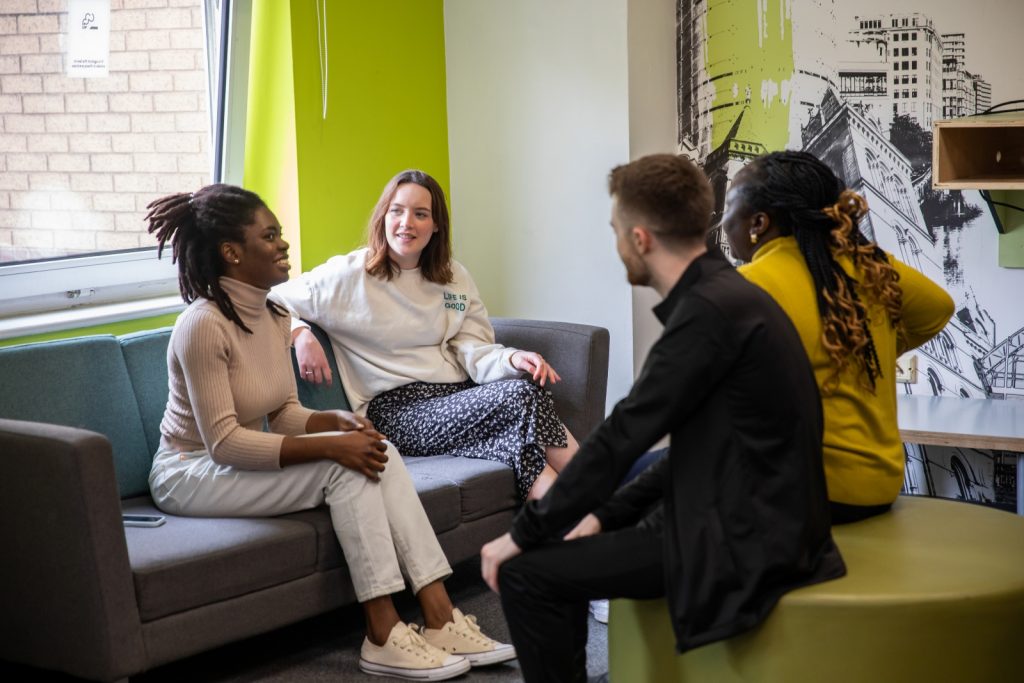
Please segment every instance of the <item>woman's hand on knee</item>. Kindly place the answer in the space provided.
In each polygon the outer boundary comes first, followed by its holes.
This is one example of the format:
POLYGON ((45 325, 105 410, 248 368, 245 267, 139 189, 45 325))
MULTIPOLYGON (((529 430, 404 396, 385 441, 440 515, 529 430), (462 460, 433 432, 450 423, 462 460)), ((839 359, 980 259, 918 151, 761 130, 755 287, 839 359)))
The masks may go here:
POLYGON ((386 453, 387 444, 381 435, 374 430, 354 430, 339 435, 325 438, 325 451, 324 456, 347 468, 360 473, 374 481, 379 481, 380 475, 385 469, 385 463, 389 460, 386 453))
POLYGON ((530 374, 533 381, 543 387, 549 382, 553 384, 562 379, 558 374, 538 352, 518 350, 510 357, 509 361, 514 368, 530 374))
POLYGON ((371 421, 364 417, 345 410, 332 409, 315 412, 306 422, 306 432, 310 434, 340 431, 344 432, 353 431, 361 431, 379 440, 383 440, 387 438, 378 432, 371 421))
POLYGON ((336 429, 340 431, 363 430, 376 435, 382 439, 386 438, 379 434, 376 430, 372 422, 367 418, 345 410, 331 410, 330 412, 334 415, 337 422, 336 429))
POLYGON ((312 332, 307 328, 301 328, 294 334, 293 343, 300 374, 304 381, 315 384, 325 383, 330 386, 333 380, 328 360, 322 346, 312 332))

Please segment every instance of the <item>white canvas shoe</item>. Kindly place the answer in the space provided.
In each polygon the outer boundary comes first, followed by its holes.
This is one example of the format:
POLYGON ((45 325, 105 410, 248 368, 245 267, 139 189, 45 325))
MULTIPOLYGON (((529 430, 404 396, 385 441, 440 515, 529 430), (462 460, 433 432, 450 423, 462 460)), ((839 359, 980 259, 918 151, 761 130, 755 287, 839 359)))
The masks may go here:
POLYGON ((457 607, 453 611, 453 620, 440 629, 423 628, 422 635, 433 646, 445 652, 456 654, 466 658, 472 666, 483 666, 507 661, 516 658, 514 646, 495 641, 483 633, 473 615, 464 615, 457 607))
POLYGON ((374 675, 389 676, 410 680, 427 681, 441 681, 456 677, 468 671, 471 667, 470 662, 464 657, 443 652, 427 642, 415 626, 399 622, 393 628, 384 645, 378 646, 365 638, 362 645, 359 666, 363 672, 374 675))

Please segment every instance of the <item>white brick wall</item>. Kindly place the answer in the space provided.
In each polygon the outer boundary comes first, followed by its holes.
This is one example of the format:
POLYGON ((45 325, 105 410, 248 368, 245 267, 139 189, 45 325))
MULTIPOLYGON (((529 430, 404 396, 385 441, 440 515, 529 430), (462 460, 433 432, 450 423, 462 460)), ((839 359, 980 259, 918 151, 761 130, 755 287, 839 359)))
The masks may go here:
POLYGON ((194 190, 209 182, 209 129, 201 0, 112 0, 110 74, 105 78, 69 78, 64 72, 68 0, 0 0, 0 263, 105 250, 133 248, 153 244, 143 224, 144 206, 164 193, 194 190))

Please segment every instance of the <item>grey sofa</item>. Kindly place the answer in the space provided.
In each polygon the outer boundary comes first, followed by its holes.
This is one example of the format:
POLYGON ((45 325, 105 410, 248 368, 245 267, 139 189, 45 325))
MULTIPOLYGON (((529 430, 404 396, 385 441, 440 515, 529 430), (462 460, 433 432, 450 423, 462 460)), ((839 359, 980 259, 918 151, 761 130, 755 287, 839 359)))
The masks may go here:
MULTIPOLYGON (((167 391, 166 354, 168 328, 116 337, 106 335, 0 348, 0 549, 0 659, 98 680, 121 680, 161 664, 301 620, 354 601, 353 590, 325 508, 274 518, 193 518, 169 516, 165 525, 154 528, 123 528, 121 512, 156 512, 146 488, 151 456, 156 450, 167 391)), ((489 461, 444 457, 405 457, 418 491, 444 550, 453 564, 474 556, 482 544, 506 530, 517 506, 511 470, 489 461)), ((573 434, 583 437, 602 419, 606 392, 608 331, 583 325, 494 318, 499 342, 540 351, 557 369, 565 380, 551 388, 559 411, 573 434)), ((347 406, 341 387, 312 389, 300 381, 300 401, 315 408, 347 406)))

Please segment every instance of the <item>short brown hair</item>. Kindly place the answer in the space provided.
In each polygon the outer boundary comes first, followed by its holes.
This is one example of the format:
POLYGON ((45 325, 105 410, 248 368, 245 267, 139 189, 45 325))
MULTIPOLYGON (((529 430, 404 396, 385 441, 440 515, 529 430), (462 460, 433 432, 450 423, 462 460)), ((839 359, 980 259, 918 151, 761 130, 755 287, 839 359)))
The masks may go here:
POLYGON ((619 207, 623 213, 643 220, 657 237, 675 242, 687 242, 703 240, 709 227, 714 199, 710 184, 701 169, 693 162, 684 156, 669 154, 653 154, 614 168, 609 175, 609 193, 617 198, 619 207))
POLYGON ((400 267, 390 259, 385 228, 385 217, 399 186, 408 183, 420 185, 430 193, 432 218, 438 230, 432 237, 420 256, 419 264, 421 276, 426 280, 438 284, 449 284, 454 279, 451 264, 450 228, 449 215, 445 195, 437 180, 422 171, 410 169, 396 175, 386 185, 372 213, 368 231, 368 242, 369 252, 365 268, 367 273, 376 277, 389 280, 399 273, 400 267))

